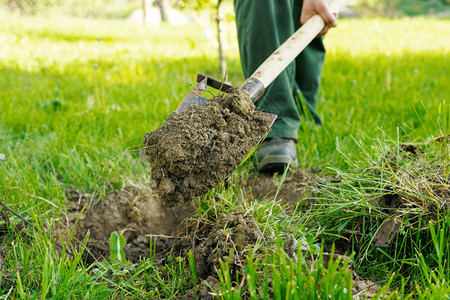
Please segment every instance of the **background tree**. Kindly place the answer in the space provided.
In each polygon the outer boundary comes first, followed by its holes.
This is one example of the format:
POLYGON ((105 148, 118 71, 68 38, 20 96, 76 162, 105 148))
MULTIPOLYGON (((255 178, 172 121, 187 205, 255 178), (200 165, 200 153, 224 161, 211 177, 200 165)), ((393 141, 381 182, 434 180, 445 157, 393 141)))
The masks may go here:
POLYGON ((169 9, 170 5, 170 0, 155 0, 155 5, 159 8, 161 17, 161 21, 166 22, 168 22, 169 17, 168 16, 169 9))
POLYGON ((224 27, 223 29, 224 24, 223 22, 224 18, 223 13, 221 9, 222 5, 225 0, 181 0, 176 2, 176 6, 179 8, 192 8, 198 11, 204 9, 212 9, 216 10, 216 14, 215 19, 217 27, 217 36, 219 56, 219 65, 222 76, 225 78, 227 71, 227 65, 226 58, 224 52, 225 36, 224 27))
POLYGON ((223 1, 224 0, 218 0, 216 8, 217 10, 216 20, 217 26, 218 47, 219 51, 219 64, 222 76, 226 76, 227 69, 227 65, 226 58, 224 52, 224 47, 225 39, 224 35, 225 33, 223 27, 223 16, 222 11, 220 8, 223 1))

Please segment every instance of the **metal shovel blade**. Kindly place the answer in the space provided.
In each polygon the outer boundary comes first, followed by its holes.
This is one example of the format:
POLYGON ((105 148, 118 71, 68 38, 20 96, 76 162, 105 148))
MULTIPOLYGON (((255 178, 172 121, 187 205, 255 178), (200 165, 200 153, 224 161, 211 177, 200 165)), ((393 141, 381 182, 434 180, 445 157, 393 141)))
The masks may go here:
POLYGON ((207 100, 209 100, 205 97, 201 96, 201 95, 207 88, 207 80, 205 77, 205 79, 198 81, 198 83, 194 88, 193 90, 188 93, 179 105, 176 110, 177 112, 181 112, 185 111, 191 106, 196 104, 200 104, 205 105, 207 100))

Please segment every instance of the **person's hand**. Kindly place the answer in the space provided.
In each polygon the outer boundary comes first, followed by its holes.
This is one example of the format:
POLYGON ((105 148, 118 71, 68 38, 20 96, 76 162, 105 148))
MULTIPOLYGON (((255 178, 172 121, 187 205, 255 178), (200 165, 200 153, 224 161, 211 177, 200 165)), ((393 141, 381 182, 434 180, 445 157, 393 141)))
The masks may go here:
POLYGON ((337 19, 339 14, 331 12, 329 5, 329 0, 304 0, 302 10, 300 21, 303 24, 310 18, 314 15, 318 14, 322 17, 325 22, 325 26, 319 34, 319 36, 324 34, 328 32, 331 27, 337 27, 338 23, 337 19))

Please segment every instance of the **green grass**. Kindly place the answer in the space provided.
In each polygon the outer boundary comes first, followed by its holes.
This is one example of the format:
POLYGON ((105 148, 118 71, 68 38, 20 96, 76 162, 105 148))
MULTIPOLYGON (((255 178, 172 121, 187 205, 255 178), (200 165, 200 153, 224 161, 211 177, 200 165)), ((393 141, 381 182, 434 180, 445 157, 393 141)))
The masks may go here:
MULTIPOLYGON (((55 20, 2 16, 0 27, 0 151, 5 157, 0 163, 0 200, 39 226, 34 230, 29 228, 29 239, 10 232, 3 257, 4 264, 0 272, 0 295, 22 298, 62 298, 83 296, 87 297, 178 298, 193 287, 184 270, 192 268, 184 261, 174 257, 162 270, 150 260, 134 265, 125 264, 119 271, 107 265, 86 266, 81 263, 79 251, 73 259, 60 253, 44 228, 56 222, 65 209, 64 191, 68 186, 97 195, 96 199, 131 182, 151 184, 149 166, 140 154, 143 134, 158 127, 189 90, 198 71, 220 79, 215 41, 202 39, 202 28, 195 26, 146 28, 134 27, 111 21, 91 21, 71 19, 55 20)), ((369 200, 385 195, 387 186, 407 199, 423 199, 422 190, 415 189, 417 174, 424 174, 425 184, 437 173, 449 176, 448 142, 420 146, 429 153, 421 166, 400 155, 399 145, 406 142, 420 143, 434 137, 449 135, 449 110, 450 39, 448 20, 415 18, 394 20, 341 20, 338 28, 331 31, 325 39, 328 52, 321 86, 319 110, 325 122, 321 130, 311 129, 304 122, 298 144, 300 167, 304 169, 314 168, 340 178, 340 182, 328 184, 316 194, 317 205, 304 214, 287 212, 276 202, 268 204, 243 197, 239 186, 218 192, 205 200, 217 215, 239 209, 253 214, 274 252, 278 241, 270 229, 284 233, 292 232, 297 239, 328 246, 341 235, 359 247, 354 257, 359 273, 375 280, 392 280, 393 297, 415 296, 429 298, 449 293, 449 249, 448 214, 442 205, 438 219, 429 224, 426 216, 413 214, 412 210, 426 212, 424 206, 415 206, 403 216, 402 234, 397 237, 395 247, 385 250, 369 245, 376 230, 388 216, 369 200), (385 155, 390 150, 394 161, 387 168, 385 155)), ((248 265, 249 293, 263 292, 266 285, 255 269, 282 274, 275 282, 281 296, 287 294, 291 278, 306 288, 311 282, 291 272, 296 262, 286 263, 283 257, 274 257, 269 255, 248 265), (274 269, 264 269, 264 263, 274 269)), ((244 81, 240 68, 234 27, 229 23, 227 51, 229 80, 237 86, 244 81)), ((304 270, 309 276, 321 269, 328 283, 337 280, 350 284, 349 276, 342 267, 334 277, 318 262, 316 271, 304 270)), ((324 291, 347 297, 344 291, 323 283, 324 291)), ((225 292, 230 283, 224 264, 222 281, 225 292)), ((10 214, 11 223, 16 224, 21 221, 10 214)), ((437 200, 436 195, 430 194, 425 199, 437 200)))

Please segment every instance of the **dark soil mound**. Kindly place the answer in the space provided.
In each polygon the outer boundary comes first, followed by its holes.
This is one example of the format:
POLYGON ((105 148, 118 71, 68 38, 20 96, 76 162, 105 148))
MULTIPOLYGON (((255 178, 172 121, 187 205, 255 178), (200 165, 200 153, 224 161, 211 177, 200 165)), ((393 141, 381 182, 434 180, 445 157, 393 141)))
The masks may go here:
POLYGON ((208 277, 216 275, 221 261, 226 262, 228 260, 232 278, 234 278, 237 271, 243 277, 243 269, 247 261, 249 247, 253 248, 257 241, 264 239, 253 218, 238 211, 227 215, 222 215, 215 221, 213 217, 208 220, 196 219, 189 219, 184 222, 184 227, 180 229, 174 242, 172 249, 173 255, 187 258, 189 251, 192 251, 196 261, 196 269, 199 279, 206 280, 208 277))
POLYGON ((146 135, 144 141, 147 156, 152 168, 152 178, 156 182, 159 194, 167 206, 171 207, 194 199, 206 193, 219 182, 223 181, 258 143, 270 128, 271 119, 264 114, 254 111, 254 106, 247 93, 239 89, 235 89, 223 96, 217 96, 207 101, 206 105, 193 105, 184 112, 173 112, 168 116, 164 125, 146 135))
POLYGON ((91 263, 103 257, 109 257, 109 239, 112 231, 116 231, 124 236, 127 243, 124 249, 127 259, 136 262, 142 257, 149 257, 150 251, 149 241, 151 235, 156 252, 169 250, 172 245, 173 236, 179 224, 187 217, 194 212, 195 208, 191 202, 176 208, 166 208, 159 199, 153 196, 151 190, 144 190, 129 186, 121 190, 115 191, 107 199, 103 199, 96 204, 92 203, 92 197, 88 194, 82 194, 72 188, 65 192, 69 202, 70 212, 68 216, 69 229, 75 226, 75 237, 81 241, 89 232, 89 237, 86 254, 87 262, 91 263), (86 204, 86 209, 80 216, 80 211, 86 204), (78 223, 74 224, 79 216, 78 223))

